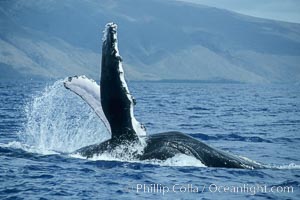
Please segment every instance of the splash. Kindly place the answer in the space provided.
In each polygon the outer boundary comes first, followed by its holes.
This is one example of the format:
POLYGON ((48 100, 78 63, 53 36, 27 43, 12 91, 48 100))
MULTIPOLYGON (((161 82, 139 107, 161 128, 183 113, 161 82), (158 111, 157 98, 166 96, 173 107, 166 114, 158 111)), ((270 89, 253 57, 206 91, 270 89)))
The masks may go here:
POLYGON ((52 85, 46 87, 40 94, 33 96, 30 102, 25 106, 25 110, 27 119, 27 123, 24 124, 24 130, 19 133, 21 141, 28 146, 34 147, 41 154, 51 151, 68 153, 80 148, 81 147, 101 142, 109 138, 109 134, 104 125, 91 108, 79 97, 63 87, 63 80, 59 80, 52 85))

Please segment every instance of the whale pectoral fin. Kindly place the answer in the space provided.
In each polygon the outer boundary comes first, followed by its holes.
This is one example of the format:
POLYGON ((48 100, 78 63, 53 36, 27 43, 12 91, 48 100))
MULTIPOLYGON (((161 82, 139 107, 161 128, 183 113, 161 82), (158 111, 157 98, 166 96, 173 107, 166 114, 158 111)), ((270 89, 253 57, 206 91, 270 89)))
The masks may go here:
POLYGON ((130 93, 125 79, 121 56, 120 56, 118 48, 117 31, 117 25, 113 23, 108 23, 104 32, 102 51, 101 76, 101 104, 105 115, 111 127, 112 133, 112 139, 117 141, 124 140, 130 142, 139 139, 138 136, 145 136, 146 132, 143 126, 138 122, 134 116, 134 111, 133 111, 135 102, 134 99, 130 93))
POLYGON ((70 90, 79 96, 94 110, 97 115, 101 120, 103 122, 109 133, 111 133, 111 131, 109 123, 106 118, 103 112, 100 100, 100 87, 94 80, 90 79, 85 76, 73 76, 75 77, 70 77, 66 80, 64 82, 64 86, 65 88, 70 90))

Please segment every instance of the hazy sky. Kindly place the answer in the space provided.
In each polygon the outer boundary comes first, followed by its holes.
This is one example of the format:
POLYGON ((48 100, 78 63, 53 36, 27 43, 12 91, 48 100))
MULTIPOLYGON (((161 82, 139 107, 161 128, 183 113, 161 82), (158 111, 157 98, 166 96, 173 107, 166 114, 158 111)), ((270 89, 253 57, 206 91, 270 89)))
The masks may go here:
POLYGON ((230 10, 244 14, 259 17, 271 19, 300 23, 300 0, 180 0, 183 1, 192 2, 225 9, 230 10))

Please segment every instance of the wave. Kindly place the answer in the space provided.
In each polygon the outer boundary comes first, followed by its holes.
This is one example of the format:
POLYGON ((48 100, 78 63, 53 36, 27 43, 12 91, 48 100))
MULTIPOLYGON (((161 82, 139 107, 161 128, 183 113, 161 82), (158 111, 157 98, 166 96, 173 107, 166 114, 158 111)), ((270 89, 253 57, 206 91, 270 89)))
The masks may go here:
POLYGON ((280 170, 285 169, 291 170, 295 169, 298 170, 300 169, 300 165, 299 164, 291 163, 289 164, 284 164, 280 165, 276 164, 272 164, 266 165, 267 168, 274 169, 282 169, 280 170))
POLYGON ((194 106, 192 107, 188 107, 187 110, 197 110, 200 111, 198 110, 203 111, 208 111, 211 109, 207 108, 198 106, 194 106))
POLYGON ((260 137, 256 136, 243 136, 236 134, 233 133, 229 134, 222 134, 210 135, 199 133, 195 133, 197 134, 191 134, 195 137, 204 140, 218 140, 231 141, 235 141, 252 142, 259 142, 272 143, 272 141, 267 139, 264 139, 260 137))
POLYGON ((33 146, 28 145, 18 141, 13 141, 6 144, 2 143, 0 143, 0 147, 3 148, 9 149, 22 150, 26 152, 33 153, 35 153, 45 155, 60 154, 59 152, 48 149, 42 148, 41 150, 39 147, 33 146))

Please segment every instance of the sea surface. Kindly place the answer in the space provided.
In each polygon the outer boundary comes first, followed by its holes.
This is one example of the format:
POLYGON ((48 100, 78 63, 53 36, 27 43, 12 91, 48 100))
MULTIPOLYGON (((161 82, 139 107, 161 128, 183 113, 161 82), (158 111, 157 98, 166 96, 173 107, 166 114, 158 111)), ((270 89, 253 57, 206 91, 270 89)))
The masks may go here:
POLYGON ((0 81, 0 199, 151 199, 300 199, 300 86, 275 84, 264 85, 246 84, 235 84, 143 82, 128 82, 129 88, 137 102, 135 109, 136 118, 146 126, 148 134, 174 130, 184 132, 217 148, 267 165, 268 169, 258 170, 214 168, 206 167, 199 161, 191 157, 179 155, 165 161, 152 160, 140 162, 125 156, 120 158, 107 154, 87 160, 71 152, 81 147, 106 140, 110 136, 101 121, 82 99, 63 87, 63 80, 41 82, 28 80, 12 82, 0 81))

